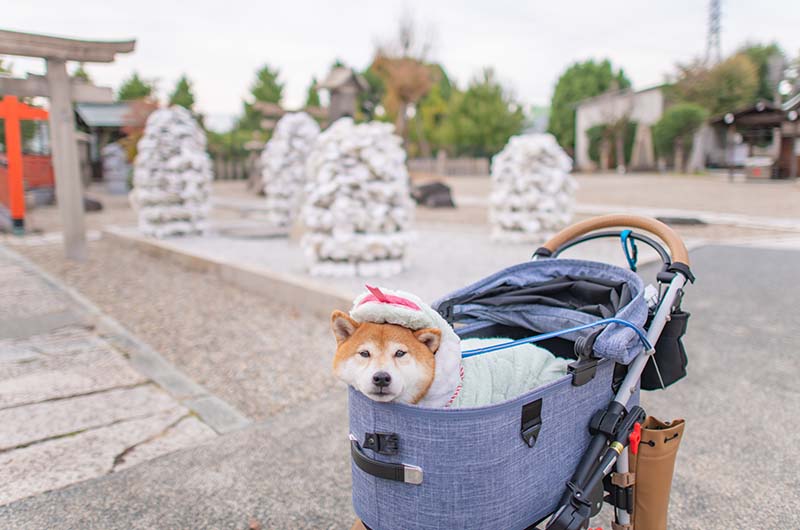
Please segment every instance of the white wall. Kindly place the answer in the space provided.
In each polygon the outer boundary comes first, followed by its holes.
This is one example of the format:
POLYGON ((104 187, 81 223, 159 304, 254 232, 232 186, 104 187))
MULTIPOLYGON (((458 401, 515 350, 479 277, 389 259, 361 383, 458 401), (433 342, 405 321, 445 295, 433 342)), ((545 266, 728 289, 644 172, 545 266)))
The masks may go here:
POLYGON ((579 104, 576 109, 575 132, 575 165, 578 170, 589 170, 593 168, 593 164, 589 157, 589 141, 586 131, 596 125, 613 122, 627 115, 631 121, 652 125, 660 119, 664 109, 664 95, 659 87, 638 92, 624 91, 597 96, 579 104))

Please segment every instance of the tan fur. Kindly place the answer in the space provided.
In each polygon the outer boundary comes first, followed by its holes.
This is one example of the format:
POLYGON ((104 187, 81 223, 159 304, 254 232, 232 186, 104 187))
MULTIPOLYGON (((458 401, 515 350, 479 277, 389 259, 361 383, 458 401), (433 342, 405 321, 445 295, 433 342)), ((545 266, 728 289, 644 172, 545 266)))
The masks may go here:
POLYGON ((441 337, 440 329, 428 328, 415 331, 393 324, 358 323, 342 311, 334 311, 331 317, 331 326, 337 341, 337 348, 333 363, 334 374, 363 392, 366 384, 356 385, 356 377, 361 380, 372 375, 365 370, 374 372, 385 370, 392 374, 393 378, 405 378, 397 384, 402 386, 402 390, 392 400, 400 398, 403 402, 416 403, 426 395, 433 381, 435 366, 435 352, 438 348, 441 337), (401 357, 394 356, 398 348, 408 353, 401 357), (360 355, 360 351, 369 351, 370 357, 366 359, 360 355))

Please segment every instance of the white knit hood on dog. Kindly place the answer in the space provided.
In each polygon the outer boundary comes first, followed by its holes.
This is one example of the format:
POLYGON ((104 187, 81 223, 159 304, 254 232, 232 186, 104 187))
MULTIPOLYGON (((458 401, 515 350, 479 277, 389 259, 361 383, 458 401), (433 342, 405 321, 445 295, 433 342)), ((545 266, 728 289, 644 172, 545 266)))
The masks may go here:
POLYGON ((367 286, 367 291, 356 298, 350 313, 351 318, 359 322, 388 323, 402 326, 414 330, 426 328, 438 328, 441 332, 441 343, 435 354, 435 373, 433 382, 426 395, 417 404, 421 406, 438 408, 447 406, 461 380, 461 352, 460 339, 453 329, 441 315, 415 295, 401 291, 367 286))

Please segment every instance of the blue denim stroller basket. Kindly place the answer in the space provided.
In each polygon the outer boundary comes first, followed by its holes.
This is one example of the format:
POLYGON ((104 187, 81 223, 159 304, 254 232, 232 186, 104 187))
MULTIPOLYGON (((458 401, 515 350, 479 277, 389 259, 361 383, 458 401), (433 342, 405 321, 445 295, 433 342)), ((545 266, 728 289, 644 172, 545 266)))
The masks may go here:
MULTIPOLYGON (((596 413, 604 409, 613 398, 624 367, 644 349, 639 333, 649 315, 641 279, 630 271, 608 264, 566 259, 548 259, 523 263, 503 270, 437 301, 433 306, 453 323, 461 337, 502 336, 517 339, 538 333, 557 332, 614 318, 625 322, 575 330, 541 344, 558 355, 569 356, 580 345, 589 345, 593 359, 559 379, 509 401, 480 408, 438 409, 372 401, 351 388, 348 396, 352 453, 353 501, 355 511, 367 527, 376 530, 457 529, 525 529, 554 513, 564 493, 564 487, 590 444, 589 422, 596 413), (506 286, 511 290, 564 277, 615 282, 626 290, 626 296, 613 315, 592 314, 583 310, 537 303, 489 304, 468 301, 491 289, 506 286)), ((638 404, 638 388, 628 403, 638 404)))

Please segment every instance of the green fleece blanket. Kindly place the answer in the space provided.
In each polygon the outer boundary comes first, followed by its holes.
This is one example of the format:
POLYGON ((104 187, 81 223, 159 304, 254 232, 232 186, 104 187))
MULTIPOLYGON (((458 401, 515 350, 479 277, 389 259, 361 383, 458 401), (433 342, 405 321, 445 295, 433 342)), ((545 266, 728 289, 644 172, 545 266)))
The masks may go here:
MULTIPOLYGON (((515 347, 462 359, 464 374, 461 389, 449 406, 454 408, 463 407, 479 407, 512 399, 537 387, 564 376, 567 372, 567 360, 556 357, 548 351, 531 344, 523 344, 515 347)), ((508 338, 473 338, 461 340, 462 351, 485 347, 508 342, 508 338)))

